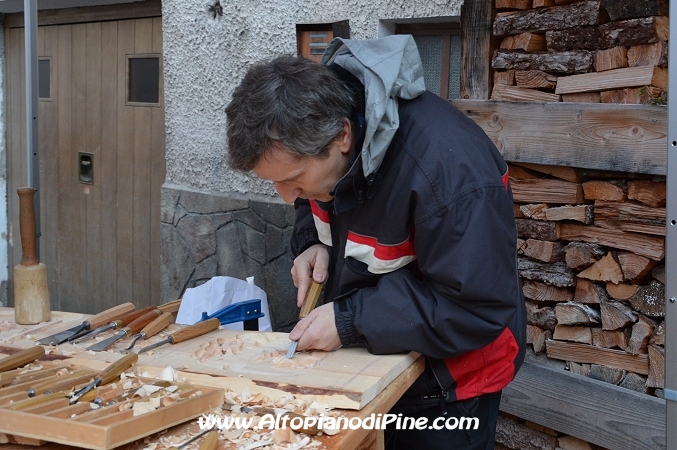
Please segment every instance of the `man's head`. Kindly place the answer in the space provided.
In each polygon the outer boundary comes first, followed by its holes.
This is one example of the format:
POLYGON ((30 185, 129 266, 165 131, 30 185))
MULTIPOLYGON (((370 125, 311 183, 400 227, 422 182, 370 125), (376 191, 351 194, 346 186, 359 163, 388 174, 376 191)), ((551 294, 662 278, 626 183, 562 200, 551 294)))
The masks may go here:
POLYGON ((278 191, 285 201, 293 201, 296 197, 311 198, 326 201, 332 198, 329 194, 334 185, 347 170, 352 148, 352 127, 350 121, 354 100, 352 93, 329 67, 300 57, 282 56, 271 61, 257 64, 250 69, 234 92, 232 100, 226 109, 229 152, 229 164, 233 169, 246 171, 252 170, 260 177, 274 181, 278 191))

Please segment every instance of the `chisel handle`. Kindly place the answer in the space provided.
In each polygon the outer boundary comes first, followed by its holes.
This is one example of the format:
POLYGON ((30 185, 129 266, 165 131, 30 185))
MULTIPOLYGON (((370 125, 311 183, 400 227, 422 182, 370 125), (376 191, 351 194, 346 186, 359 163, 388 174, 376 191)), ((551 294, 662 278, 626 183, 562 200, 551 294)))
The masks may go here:
POLYGON ((157 307, 163 312, 169 312, 174 314, 178 313, 181 303, 181 299, 179 299, 161 305, 157 307))
POLYGON ((199 450, 213 450, 216 448, 218 441, 218 434, 215 430, 211 430, 206 436, 203 441, 200 445, 199 450))
POLYGON ((144 335, 144 339, 151 337, 158 333, 172 323, 174 317, 171 312, 163 312, 160 316, 156 318, 144 327, 141 331, 141 333, 145 333, 144 335))
POLYGON ((172 334, 170 343, 174 344, 179 343, 202 335, 217 329, 220 325, 220 322, 218 318, 213 318, 199 322, 177 331, 172 334))
POLYGON ((22 258, 20 264, 23 266, 33 266, 39 264, 39 260, 37 254, 36 218, 34 206, 34 195, 36 191, 33 187, 24 187, 16 189, 19 196, 20 233, 22 248, 22 258))
POLYGON ((102 381, 97 385, 103 385, 107 384, 111 382, 122 374, 126 370, 138 361, 138 354, 134 353, 130 353, 116 361, 101 372, 97 377, 102 381))
POLYGON ((311 282, 308 288, 305 299, 300 311, 299 318, 302 319, 308 315, 315 307, 316 305, 323 287, 323 284, 317 282, 311 279, 311 282))
POLYGON ((111 322, 116 322, 116 327, 119 328, 124 327, 128 325, 138 318, 151 311, 157 309, 157 306, 149 306, 138 310, 132 311, 117 319, 111 322))
POLYGON ((130 312, 135 310, 135 307, 132 303, 128 302, 116 306, 91 317, 91 318, 85 322, 89 322, 89 328, 94 329, 107 324, 121 317, 130 312))
POLYGON ((130 323, 123 329, 127 332, 127 336, 138 333, 147 325, 154 320, 159 317, 162 313, 158 308, 152 310, 147 312, 130 323))
POLYGON ((7 357, 0 360, 0 372, 4 372, 10 370, 18 368, 43 357, 45 354, 45 349, 41 346, 37 346, 26 349, 24 349, 7 357))

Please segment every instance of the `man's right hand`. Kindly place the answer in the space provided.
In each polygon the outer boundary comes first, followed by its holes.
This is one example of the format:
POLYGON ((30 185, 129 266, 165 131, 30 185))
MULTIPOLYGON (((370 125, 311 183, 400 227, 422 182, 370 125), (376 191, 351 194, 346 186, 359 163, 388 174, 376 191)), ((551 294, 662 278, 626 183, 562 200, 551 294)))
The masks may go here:
POLYGON ((325 245, 321 244, 317 244, 308 248, 295 259, 291 272, 293 281, 298 290, 297 297, 297 306, 301 307, 304 301, 312 277, 317 283, 323 283, 327 278, 328 273, 329 253, 325 245))

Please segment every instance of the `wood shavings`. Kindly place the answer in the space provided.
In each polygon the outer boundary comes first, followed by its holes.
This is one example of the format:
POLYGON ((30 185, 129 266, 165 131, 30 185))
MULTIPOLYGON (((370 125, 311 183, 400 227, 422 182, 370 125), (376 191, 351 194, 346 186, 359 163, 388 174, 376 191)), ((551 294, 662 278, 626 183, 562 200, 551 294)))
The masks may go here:
POLYGON ((176 371, 170 366, 169 366, 165 368, 160 372, 159 372, 155 378, 166 381, 177 381, 178 379, 178 375, 176 371))
MULTIPOLYGON (((132 407, 134 416, 138 416, 155 410, 156 408, 151 401, 136 401, 132 407)), ((125 404, 125 406, 132 406, 129 404, 125 404)))
POLYGON ((273 441, 276 445, 280 445, 288 443, 292 444, 296 444, 297 440, 296 435, 290 428, 281 428, 275 429, 272 433, 273 437, 273 441))

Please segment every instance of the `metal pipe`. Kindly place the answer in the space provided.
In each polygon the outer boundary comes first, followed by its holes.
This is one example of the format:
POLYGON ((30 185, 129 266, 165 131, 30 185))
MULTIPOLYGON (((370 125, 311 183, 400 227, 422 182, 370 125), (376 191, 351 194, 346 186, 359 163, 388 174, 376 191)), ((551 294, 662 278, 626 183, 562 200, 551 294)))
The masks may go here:
POLYGON ((37 18, 37 0, 24 0, 25 65, 26 105, 26 166, 27 170, 26 187, 33 187, 37 192, 34 201, 36 220, 37 247, 39 250, 40 224, 39 156, 38 106, 38 64, 37 31, 38 27, 37 18))

